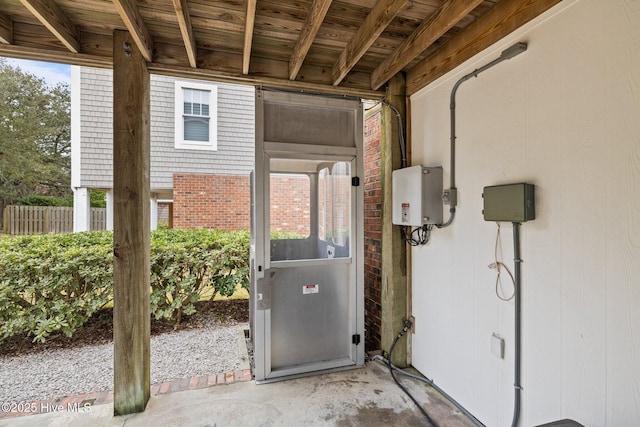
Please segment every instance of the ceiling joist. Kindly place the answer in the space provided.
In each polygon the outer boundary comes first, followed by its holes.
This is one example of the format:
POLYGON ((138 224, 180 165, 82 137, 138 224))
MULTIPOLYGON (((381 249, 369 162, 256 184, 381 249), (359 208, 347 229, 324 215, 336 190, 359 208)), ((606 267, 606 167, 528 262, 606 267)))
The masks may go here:
POLYGON ((373 71, 371 80, 371 88, 376 90, 430 46, 474 9, 484 1, 482 0, 447 0, 431 15, 399 46, 373 71))
POLYGON ((1 14, 0 15, 0 43, 9 44, 13 44, 13 22, 7 17, 1 14))
POLYGON ((58 6, 54 0, 20 0, 23 5, 71 52, 76 53, 80 53, 80 44, 78 40, 77 32, 75 27, 70 20, 58 6))
POLYGON ((135 0, 112 0, 117 10, 127 29, 130 33, 142 55, 146 62, 151 62, 153 59, 153 43, 145 24, 139 11, 135 0))
POLYGON ((190 14, 188 9, 187 0, 173 0, 173 4, 177 17, 190 66, 193 68, 197 68, 197 55, 195 39, 194 37, 190 14))
POLYGON ((364 21, 332 67, 332 85, 337 86, 366 52, 397 14, 406 4, 408 0, 378 0, 374 7, 364 21))
POLYGON ((249 71, 250 60, 251 54, 253 35, 254 25, 255 21, 256 3, 257 0, 247 0, 246 13, 244 38, 243 51, 243 55, 242 74, 247 75, 249 71))
POLYGON ((562 0, 501 0, 488 11, 451 39, 431 55, 423 60, 407 72, 407 95, 411 95, 501 39, 561 1, 562 0))
POLYGON ((314 0, 311 5, 307 19, 303 26, 293 51, 289 64, 289 79, 294 81, 311 46, 331 4, 332 0, 314 0))
POLYGON ((406 73, 409 95, 478 53, 561 0, 259 0, 166 0, 0 0, 0 55, 110 68, 113 63, 113 31, 127 30, 149 66, 165 73, 208 80, 218 78, 228 81, 334 94, 379 97, 386 81, 400 72, 406 73))

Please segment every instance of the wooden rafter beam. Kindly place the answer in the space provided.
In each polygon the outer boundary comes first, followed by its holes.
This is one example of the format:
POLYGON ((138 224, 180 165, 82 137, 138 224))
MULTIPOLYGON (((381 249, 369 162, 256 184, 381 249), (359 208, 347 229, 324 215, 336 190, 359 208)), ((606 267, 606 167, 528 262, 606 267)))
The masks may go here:
POLYGON ((53 0, 20 0, 23 5, 71 52, 76 53, 80 53, 80 44, 78 40, 77 31, 75 27, 68 17, 64 13, 53 0))
POLYGON ((378 0, 361 26, 356 32, 335 63, 332 68, 332 84, 335 86, 339 84, 353 67, 365 53, 396 15, 406 4, 408 0, 378 0))
POLYGON ((289 62, 289 79, 294 81, 310 48, 331 4, 332 0, 314 0, 310 8, 309 13, 300 33, 289 62))
POLYGON ((377 89, 408 64, 430 46, 438 39, 474 9, 484 1, 482 0, 447 0, 427 19, 423 21, 421 25, 378 66, 372 73, 371 84, 372 89, 377 89))
POLYGON ((407 95, 411 95, 501 39, 561 1, 562 0, 502 0, 458 34, 452 38, 438 50, 412 68, 407 74, 407 95))
POLYGON ((146 62, 151 62, 153 58, 153 42, 140 13, 137 7, 135 0, 112 0, 115 6, 128 31, 130 32, 132 37, 146 62))
POLYGON ((193 68, 197 68, 197 56, 196 47, 191 20, 190 14, 188 9, 187 0, 173 0, 174 9, 175 9, 183 40, 186 50, 190 66, 193 68))
POLYGON ((254 26, 255 20, 256 4, 256 0, 247 0, 246 15, 245 26, 244 41, 243 52, 242 71, 243 75, 247 75, 249 71, 249 67, 250 61, 254 26))
MULTIPOLYGON (((184 78, 214 81, 215 82, 226 82, 236 84, 262 85, 275 88, 279 88, 288 90, 308 92, 331 95, 360 97, 361 98, 375 100, 382 99, 386 93, 379 91, 373 91, 367 88, 359 87, 353 87, 335 86, 304 81, 291 81, 285 78, 279 78, 265 77, 259 72, 251 76, 245 76, 234 73, 229 73, 203 68, 194 69, 187 67, 181 67, 170 65, 153 63, 148 65, 149 71, 155 74, 184 78)), ((1 45, 0 52, 2 52, 1 45)))
POLYGON ((0 13, 0 43, 9 44, 13 44, 13 24, 12 20, 5 16, 0 13))
POLYGON ((40 61, 55 62, 86 66, 100 68, 112 68, 112 62, 111 57, 107 57, 87 54, 76 54, 66 51, 47 49, 41 49, 23 46, 19 46, 0 43, 0 56, 33 60, 40 61))

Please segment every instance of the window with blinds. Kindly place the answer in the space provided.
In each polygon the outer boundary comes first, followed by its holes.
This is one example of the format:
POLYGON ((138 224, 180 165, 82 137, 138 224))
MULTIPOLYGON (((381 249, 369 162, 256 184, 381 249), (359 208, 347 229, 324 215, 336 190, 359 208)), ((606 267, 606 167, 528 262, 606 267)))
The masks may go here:
POLYGON ((217 150, 217 128, 216 124, 217 114, 217 89, 216 85, 176 81, 175 86, 175 109, 176 113, 175 136, 175 148, 182 149, 217 150))

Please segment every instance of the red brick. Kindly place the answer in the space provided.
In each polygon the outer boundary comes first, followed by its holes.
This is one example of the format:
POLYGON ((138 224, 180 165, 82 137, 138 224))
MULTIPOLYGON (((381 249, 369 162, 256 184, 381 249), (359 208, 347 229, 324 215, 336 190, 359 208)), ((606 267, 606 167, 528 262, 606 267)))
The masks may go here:
POLYGON ((161 385, 159 392, 159 394, 164 394, 168 393, 170 389, 171 383, 170 381, 164 381, 161 385))
POLYGON ((198 383, 198 377, 194 376, 195 377, 191 377, 188 384, 188 389, 190 390, 195 389, 198 383))
POLYGON ((150 393, 151 395, 155 395, 159 394, 161 383, 155 383, 157 384, 152 384, 150 388, 150 393))
POLYGON ((113 399, 112 395, 113 394, 108 391, 103 391, 97 396, 95 401, 94 404, 100 404, 109 402, 113 399))
POLYGON ((234 374, 233 372, 229 372, 225 374, 225 383, 230 384, 234 382, 234 374))
POLYGON ((182 379, 177 379, 172 381, 170 389, 171 392, 187 390, 189 386, 189 383, 190 379, 188 378, 180 378, 182 379))
POLYGON ((207 386, 212 386, 216 384, 217 382, 216 374, 212 374, 207 377, 207 386))
POLYGON ((195 387, 198 388, 203 388, 207 387, 208 383, 208 376, 206 375, 202 376, 197 377, 197 383, 195 387))
POLYGON ((365 350, 370 351, 381 349, 380 336, 381 325, 379 309, 381 302, 381 296, 379 290, 381 286, 380 266, 381 230, 381 161, 381 136, 380 113, 375 113, 365 118, 365 131, 364 150, 366 154, 364 160, 364 181, 365 227, 364 231, 365 239, 365 254, 364 259, 366 275, 364 280, 365 292, 365 350))
POLYGON ((175 173, 174 178, 174 227, 186 229, 191 228, 211 228, 227 230, 248 229, 250 218, 250 190, 249 177, 245 175, 241 176, 202 174, 175 173))

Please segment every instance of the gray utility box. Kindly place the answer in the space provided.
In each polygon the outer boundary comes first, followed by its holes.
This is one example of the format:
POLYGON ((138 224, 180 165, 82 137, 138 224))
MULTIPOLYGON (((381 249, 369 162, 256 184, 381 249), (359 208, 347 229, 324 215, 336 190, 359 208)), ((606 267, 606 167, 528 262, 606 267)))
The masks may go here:
POLYGON ((525 183, 501 185, 484 187, 483 194, 484 207, 483 214, 485 221, 508 222, 520 223, 535 219, 535 202, 534 185, 525 183))
POLYGON ((443 220, 443 204, 442 200, 443 182, 443 167, 425 167, 419 165, 392 171, 392 220, 393 224, 418 227, 427 224, 441 224, 443 220))

